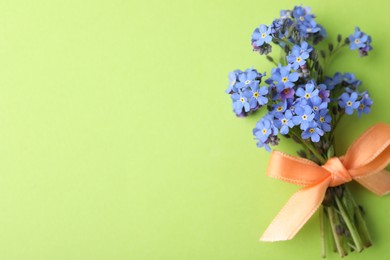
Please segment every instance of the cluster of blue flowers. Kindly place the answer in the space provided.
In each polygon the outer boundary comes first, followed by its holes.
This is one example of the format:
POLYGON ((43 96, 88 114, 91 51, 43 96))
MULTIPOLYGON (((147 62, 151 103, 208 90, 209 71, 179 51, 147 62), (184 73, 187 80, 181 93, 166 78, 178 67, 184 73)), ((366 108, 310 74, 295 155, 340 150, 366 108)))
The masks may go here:
POLYGON ((254 30, 252 37, 252 46, 254 51, 257 51, 261 54, 267 54, 271 52, 272 48, 270 44, 272 42, 283 47, 287 44, 283 39, 287 39, 293 43, 299 43, 301 39, 317 43, 326 37, 326 32, 324 28, 315 21, 315 16, 311 12, 309 7, 296 6, 293 10, 282 10, 280 13, 280 18, 275 19, 269 26, 263 24, 254 30), (292 27, 295 29, 293 33, 292 27))
POLYGON ((255 69, 248 69, 245 71, 235 70, 229 74, 229 88, 225 91, 229 94, 231 94, 233 109, 237 116, 241 117, 246 115, 250 112, 256 111, 268 102, 267 93, 268 95, 268 87, 264 86, 260 87, 261 80, 265 73, 263 74, 258 73, 255 69))
MULTIPOLYGON (((280 19, 275 19, 270 26, 262 25, 256 28, 252 36, 252 45, 254 50, 266 55, 271 52, 271 43, 279 45, 285 51, 284 61, 271 71, 270 77, 262 85, 262 79, 266 74, 262 74, 252 68, 245 71, 235 70, 229 74, 229 86, 226 92, 231 95, 233 110, 237 116, 243 117, 265 106, 268 112, 256 125, 253 131, 258 146, 270 151, 270 145, 277 145, 279 141, 279 134, 289 136, 304 142, 305 140, 317 143, 335 127, 335 119, 339 119, 343 114, 352 115, 356 110, 359 117, 369 112, 373 103, 367 91, 359 92, 358 88, 362 83, 351 73, 335 73, 332 78, 322 74, 322 69, 319 59, 318 51, 313 46, 326 37, 326 33, 322 26, 317 24, 309 8, 298 6, 291 10, 282 10, 280 19)), ((359 50, 360 56, 364 56, 372 49, 371 38, 357 27, 354 33, 341 43, 341 36, 338 37, 338 47, 349 45, 351 50, 359 50)), ((329 55, 333 54, 333 44, 329 49, 329 55)))
POLYGON ((326 133, 332 131, 332 109, 334 114, 339 116, 343 114, 352 115, 356 110, 359 117, 363 113, 368 113, 373 103, 367 92, 359 93, 357 88, 361 85, 361 81, 355 79, 354 75, 350 73, 343 74, 337 73, 331 78, 327 78, 326 83, 317 85, 314 80, 310 80, 304 84, 295 84, 300 81, 297 75, 292 69, 290 65, 274 69, 271 78, 266 81, 270 84, 268 93, 273 93, 269 98, 272 104, 269 109, 268 113, 259 121, 253 131, 258 147, 264 147, 269 151, 271 145, 278 145, 278 134, 285 135, 294 135, 301 134, 297 137, 304 140, 309 139, 313 142, 319 142, 321 137, 326 133), (294 129, 292 133, 290 129, 294 129))

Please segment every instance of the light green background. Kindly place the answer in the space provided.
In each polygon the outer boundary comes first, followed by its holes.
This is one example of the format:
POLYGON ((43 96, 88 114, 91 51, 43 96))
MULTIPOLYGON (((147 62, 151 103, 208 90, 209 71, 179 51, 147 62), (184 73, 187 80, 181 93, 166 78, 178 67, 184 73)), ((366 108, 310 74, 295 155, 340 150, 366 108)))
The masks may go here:
MULTIPOLYGON (((251 132, 260 115, 245 119, 237 119, 231 111, 230 98, 223 92, 227 86, 227 73, 237 68, 244 69, 252 66, 269 73, 271 66, 264 58, 251 51, 250 36, 254 28, 261 23, 270 23, 279 11, 301 3, 312 6, 314 12, 333 38, 340 32, 348 36, 357 24, 372 36, 375 50, 367 58, 359 59, 356 52, 342 52, 331 71, 353 72, 365 83, 361 88, 369 89, 375 102, 372 113, 358 122, 354 116, 344 121, 338 133, 338 153, 344 152, 348 144, 368 127, 379 121, 390 123, 389 108, 390 19, 387 1, 244 1, 173 1, 126 1, 122 0, 90 1, 73 0, 61 1, 15 1, 0 1, 0 260, 123 260, 190 260, 319 259, 320 251, 318 216, 314 216, 292 241, 276 243, 259 243, 258 239, 277 212, 298 187, 267 178, 265 174, 269 153, 256 148, 251 132)), ((390 197, 378 198, 354 183, 352 188, 367 210, 368 225, 372 232, 374 247, 360 254, 351 254, 348 259, 388 259, 390 234, 390 197)), ((279 149, 293 153, 295 148, 284 139, 279 149)), ((338 259, 338 255, 331 255, 328 259, 338 259)))

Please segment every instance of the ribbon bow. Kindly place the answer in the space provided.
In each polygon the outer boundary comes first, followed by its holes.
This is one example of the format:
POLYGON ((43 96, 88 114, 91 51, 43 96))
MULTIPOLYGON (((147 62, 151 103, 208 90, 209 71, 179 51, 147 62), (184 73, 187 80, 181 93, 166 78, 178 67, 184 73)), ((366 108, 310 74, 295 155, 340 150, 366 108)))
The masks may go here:
POLYGON ((307 221, 315 212, 322 203, 327 188, 340 185, 353 180, 358 182, 369 190, 381 196, 390 193, 390 176, 389 172, 383 169, 390 163, 390 125, 381 123, 370 128, 355 141, 349 148, 344 156, 339 158, 335 157, 329 159, 324 165, 320 166, 309 160, 285 154, 277 151, 273 151, 267 170, 267 175, 271 177, 295 184, 305 186, 294 194, 271 223, 260 239, 262 241, 276 241, 292 239, 307 221))

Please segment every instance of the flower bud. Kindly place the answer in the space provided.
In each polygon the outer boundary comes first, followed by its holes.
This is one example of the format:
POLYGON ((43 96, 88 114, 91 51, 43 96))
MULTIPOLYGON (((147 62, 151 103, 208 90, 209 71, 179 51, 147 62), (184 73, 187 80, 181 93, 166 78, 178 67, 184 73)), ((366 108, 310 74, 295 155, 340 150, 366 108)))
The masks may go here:
POLYGON ((274 61, 272 57, 267 55, 266 58, 268 61, 273 62, 274 61))
POLYGON ((342 38, 341 34, 338 34, 337 38, 337 42, 339 42, 339 44, 342 40, 342 38))
POLYGON ((325 51, 321 50, 320 53, 322 58, 325 58, 326 56, 326 55, 325 51))

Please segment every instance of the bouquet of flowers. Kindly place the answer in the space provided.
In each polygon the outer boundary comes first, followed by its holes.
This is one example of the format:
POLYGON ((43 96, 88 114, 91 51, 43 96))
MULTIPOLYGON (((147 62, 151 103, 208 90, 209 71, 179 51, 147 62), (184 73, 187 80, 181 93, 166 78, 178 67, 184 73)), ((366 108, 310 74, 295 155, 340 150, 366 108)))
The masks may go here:
POLYGON ((327 37, 325 29, 317 22, 309 7, 296 6, 291 10, 282 10, 279 17, 268 26, 263 24, 254 30, 251 40, 253 50, 263 55, 276 66, 272 69, 270 77, 262 82, 266 74, 251 68, 244 71, 236 70, 229 74, 229 86, 226 92, 231 96, 234 113, 239 117, 245 117, 260 109, 267 109, 266 115, 260 119, 253 130, 258 147, 271 151, 271 146, 277 146, 281 136, 292 139, 302 146, 297 152, 299 158, 276 151, 272 152, 267 172, 269 176, 303 186, 287 203, 261 237, 261 241, 275 241, 291 239, 319 207, 320 209, 321 235, 323 248, 322 255, 326 256, 325 244, 328 239, 341 256, 345 256, 351 251, 359 252, 372 245, 371 239, 364 218, 364 210, 353 198, 345 183, 354 180, 378 195, 390 193, 390 176, 384 168, 390 163, 390 125, 382 123, 374 126, 354 142, 343 157, 336 157, 334 153, 334 133, 340 121, 345 115, 352 116, 357 113, 358 118, 369 112, 373 102, 368 92, 360 89, 362 82, 356 78, 354 74, 337 72, 332 77, 326 73, 334 55, 346 47, 364 57, 372 50, 371 37, 357 27, 353 33, 345 38, 339 34, 334 43, 327 44, 324 49, 320 49, 317 44, 327 37), (280 58, 270 57, 273 47, 279 47, 281 51, 280 58))

